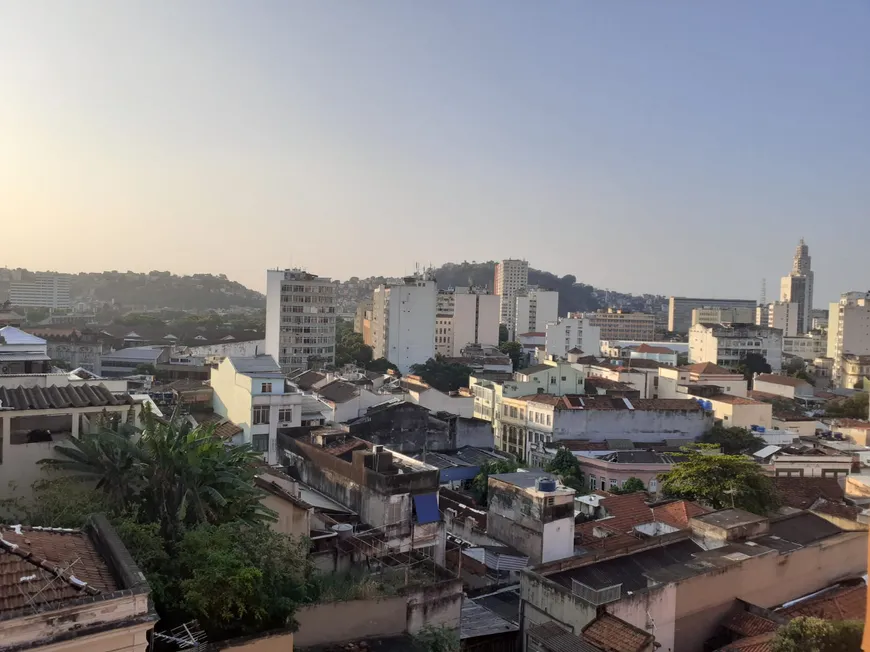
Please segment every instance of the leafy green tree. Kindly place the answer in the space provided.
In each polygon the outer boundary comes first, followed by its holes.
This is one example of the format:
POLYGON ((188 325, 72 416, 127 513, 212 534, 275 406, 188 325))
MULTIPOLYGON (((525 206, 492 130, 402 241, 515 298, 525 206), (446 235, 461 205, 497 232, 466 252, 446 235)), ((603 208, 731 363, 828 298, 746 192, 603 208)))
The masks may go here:
POLYGON ((827 404, 825 408, 826 417, 868 419, 868 398, 870 395, 866 392, 858 392, 850 397, 827 404))
POLYGON ((499 350, 510 357, 514 370, 518 369, 520 365, 522 357, 522 346, 519 342, 511 341, 501 342, 499 346, 499 350))
POLYGON ((792 620, 785 626, 779 629, 771 645, 773 652, 860 652, 864 625, 862 621, 830 621, 812 617, 799 617, 792 620))
POLYGON ((734 506, 762 516, 778 508, 779 500, 771 479, 763 474, 759 466, 749 458, 735 455, 719 455, 695 451, 686 449, 687 460, 675 465, 670 472, 661 476, 663 493, 668 496, 702 502, 716 510, 734 506))
POLYGON ((67 361, 59 359, 52 359, 51 362, 52 366, 56 367, 64 371, 71 371, 71 366, 67 361))
POLYGON ((336 341, 335 362, 338 367, 348 364, 354 364, 363 368, 373 360, 373 349, 364 343, 362 334, 354 332, 351 322, 339 319, 336 324, 336 341))
POLYGON ((487 504, 488 494, 488 479, 490 475, 516 472, 518 467, 515 462, 504 460, 506 461, 488 462, 481 466, 479 471, 472 482, 472 490, 478 502, 483 505, 487 504))
POLYGON ((82 528, 86 523, 89 516, 95 513, 110 513, 114 508, 112 501, 102 491, 95 491, 90 484, 82 483, 79 479, 67 476, 52 477, 41 479, 33 483, 27 492, 19 493, 17 487, 12 488, 9 497, 0 500, 0 512, 11 521, 47 527, 66 528, 82 528))
POLYGON ((462 387, 468 387, 469 377, 472 371, 468 366, 447 361, 443 356, 436 354, 435 358, 430 358, 423 364, 412 365, 411 372, 419 376, 432 387, 444 392, 455 391, 462 387))
POLYGON ((508 341, 509 337, 509 332, 507 326, 503 324, 499 324, 499 344, 501 344, 508 341))
POLYGON ((566 448, 560 448, 552 460, 547 465, 545 471, 562 476, 572 476, 579 477, 582 472, 579 462, 575 456, 566 448))
POLYGON ((308 598, 305 589, 311 570, 306 548, 288 537, 273 531, 262 525, 252 526, 237 522, 220 525, 201 525, 185 533, 178 547, 177 565, 183 575, 179 583, 181 609, 188 615, 197 619, 212 637, 223 638, 294 626, 292 617, 295 609, 308 598))
POLYGON ((621 488, 614 493, 627 494, 647 490, 642 480, 635 477, 628 477, 621 488))
POLYGON ((747 429, 739 427, 725 427, 720 424, 716 424, 699 438, 699 442, 718 445, 724 454, 736 454, 744 452, 753 452, 761 449, 766 445, 765 441, 747 429))
POLYGON ((85 434, 53 449, 58 457, 40 461, 47 468, 66 473, 80 481, 89 482, 105 494, 117 513, 137 511, 140 520, 160 523, 161 535, 168 540, 178 540, 185 525, 201 523, 220 523, 235 520, 254 522, 270 516, 260 505, 261 492, 254 487, 255 463, 261 458, 247 446, 228 446, 213 435, 213 427, 193 427, 187 422, 173 417, 168 423, 159 421, 147 410, 144 414, 145 429, 134 436, 125 428, 115 432, 103 429, 93 434, 85 434))
POLYGON ((427 625, 414 635, 414 647, 416 652, 459 652, 461 645, 459 634, 456 630, 443 626, 435 627, 431 625, 427 625))
POLYGON ((760 374, 771 373, 772 368, 767 362, 765 357, 757 353, 747 353, 742 359, 736 370, 743 375, 745 379, 751 382, 756 374, 760 374))
POLYGON ((389 370, 393 370, 394 372, 398 372, 398 367, 385 358, 382 357, 374 360, 367 364, 365 366, 367 370, 383 374, 386 374, 389 370))

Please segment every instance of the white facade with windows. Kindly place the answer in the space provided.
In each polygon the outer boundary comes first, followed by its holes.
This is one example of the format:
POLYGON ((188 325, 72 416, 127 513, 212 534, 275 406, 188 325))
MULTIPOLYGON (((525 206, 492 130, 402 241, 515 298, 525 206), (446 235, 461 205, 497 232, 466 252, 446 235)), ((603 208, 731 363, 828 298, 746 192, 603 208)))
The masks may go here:
POLYGON ((515 311, 516 307, 515 300, 519 293, 528 287, 528 262, 524 260, 506 259, 496 264, 494 284, 495 295, 500 297, 500 322, 506 325, 511 333, 511 328, 515 320, 515 311))
POLYGON ((863 356, 870 354, 870 293, 860 292, 850 292, 842 295, 839 302, 830 304, 828 331, 827 356, 833 360, 832 381, 835 387, 845 387, 844 380, 843 357, 847 355, 863 356))
POLYGON ((792 337, 798 335, 798 327, 799 305, 793 302, 788 302, 779 301, 757 307, 755 324, 780 329, 785 337, 792 337))
POLYGON ((499 341, 500 307, 500 297, 468 287, 458 287, 445 291, 440 291, 437 297, 435 343, 436 352, 447 357, 458 357, 462 355, 462 350, 469 344, 497 346, 499 341))
POLYGON ((435 280, 418 277, 407 277, 402 284, 378 286, 374 291, 371 330, 374 359, 385 358, 397 366, 402 374, 407 374, 414 364, 424 363, 435 354, 437 290, 435 280))
POLYGON ((559 295, 557 291, 530 288, 522 295, 516 297, 516 320, 513 324, 513 328, 509 328, 510 337, 515 338, 518 334, 530 332, 545 332, 547 324, 558 320, 558 305, 559 295))
POLYGON ((70 277, 65 275, 47 274, 37 274, 33 281, 15 281, 10 284, 9 295, 10 302, 13 306, 22 307, 43 307, 53 309, 67 309, 71 308, 70 293, 70 277))
POLYGON ((301 270, 267 270, 267 298, 265 351, 277 361, 283 371, 288 372, 309 368, 314 363, 335 364, 336 292, 336 285, 328 278, 320 277, 301 270))
POLYGON ((301 426, 301 410, 303 394, 286 383, 282 372, 272 357, 265 355, 250 358, 226 357, 211 373, 210 381, 213 392, 213 409, 216 414, 226 418, 243 430, 232 439, 235 444, 251 444, 254 450, 263 453, 264 461, 269 464, 278 464, 277 435, 279 429, 301 426))
POLYGON ((689 363, 709 362, 730 369, 738 367, 748 354, 756 354, 764 357, 774 373, 780 371, 782 366, 782 332, 778 329, 761 326, 743 325, 736 326, 698 324, 689 328, 689 363))
POLYGON ((599 356, 601 351, 600 327, 592 326, 589 319, 583 318, 566 318, 546 324, 546 353, 564 358, 568 351, 576 348, 581 350, 586 355, 599 356))

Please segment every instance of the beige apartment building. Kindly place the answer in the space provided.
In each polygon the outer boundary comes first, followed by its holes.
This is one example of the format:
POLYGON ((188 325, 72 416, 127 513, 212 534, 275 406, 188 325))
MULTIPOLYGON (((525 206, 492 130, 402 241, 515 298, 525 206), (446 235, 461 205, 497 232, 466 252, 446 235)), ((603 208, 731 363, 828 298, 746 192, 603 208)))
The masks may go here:
POLYGON ((581 313, 569 313, 569 318, 588 319, 590 326, 600 328, 599 336, 601 340, 624 340, 653 341, 655 337, 655 315, 646 313, 634 312, 627 312, 617 309, 610 308, 604 311, 581 313))
POLYGON ((842 295, 838 303, 830 303, 828 332, 827 357, 833 359, 832 382, 835 387, 850 388, 854 387, 845 376, 844 363, 845 356, 863 356, 870 355, 870 293, 858 292, 850 292, 842 295))
POLYGON ((494 283, 495 295, 500 296, 500 321, 507 326, 510 331, 515 322, 516 297, 528 287, 528 274, 529 266, 527 261, 518 259, 505 259, 496 264, 494 283))

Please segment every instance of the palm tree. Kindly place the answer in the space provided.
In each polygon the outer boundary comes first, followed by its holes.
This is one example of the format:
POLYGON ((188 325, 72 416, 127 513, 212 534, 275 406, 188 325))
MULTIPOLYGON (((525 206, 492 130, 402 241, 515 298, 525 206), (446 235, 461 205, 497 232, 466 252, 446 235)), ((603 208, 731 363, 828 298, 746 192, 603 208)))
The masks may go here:
POLYGON ((215 436, 213 427, 194 427, 174 413, 168 421, 157 420, 147 409, 143 414, 143 429, 137 432, 124 424, 114 431, 103 427, 95 434, 86 434, 54 449, 60 458, 39 461, 45 466, 94 483, 96 488, 107 493, 116 511, 134 514, 140 522, 159 523, 161 533, 167 541, 178 541, 185 527, 199 523, 219 524, 234 520, 261 521, 275 516, 260 504, 261 492, 255 487, 256 463, 260 458, 249 446, 231 446, 215 436))
POLYGON ((76 438, 70 439, 68 444, 55 447, 55 453, 61 455, 60 459, 43 459, 38 462, 46 468, 61 472, 85 482, 93 482, 96 489, 103 491, 116 509, 123 510, 128 503, 144 486, 142 460, 134 440, 136 433, 135 429, 125 424, 119 425, 116 430, 112 430, 103 423, 95 433, 83 434, 76 438))

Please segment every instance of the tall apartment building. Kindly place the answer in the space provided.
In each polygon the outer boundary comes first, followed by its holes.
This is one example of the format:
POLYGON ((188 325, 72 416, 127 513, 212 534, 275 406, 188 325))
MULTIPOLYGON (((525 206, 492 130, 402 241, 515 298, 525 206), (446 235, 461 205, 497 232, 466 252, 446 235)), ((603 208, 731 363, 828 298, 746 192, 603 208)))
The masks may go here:
POLYGON ((278 270, 267 270, 267 298, 265 351, 275 359, 285 373, 310 367, 317 364, 335 364, 336 286, 329 278, 320 277, 298 269, 278 270))
POLYGON ((532 287, 525 290, 515 299, 516 304, 515 311, 515 322, 508 327, 510 336, 515 339, 518 335, 529 332, 544 332, 548 323, 558 321, 558 307, 559 295, 557 291, 540 289, 532 287))
POLYGON ((811 258, 808 252, 808 247, 802 238, 796 249, 791 273, 781 279, 781 301, 788 303, 798 303, 797 328, 797 333, 805 333, 811 330, 811 315, 813 307, 813 296, 814 274, 811 269, 811 258))
POLYGON ((500 315, 501 323, 506 325, 511 333, 512 327, 515 323, 516 298, 520 292, 525 290, 528 286, 528 262, 524 260, 512 259, 506 259, 496 264, 494 283, 495 294, 500 297, 500 315))
POLYGON ((707 362, 731 369, 738 367, 750 352, 764 357, 774 373, 781 370, 783 341, 782 331, 764 326, 750 325, 698 324, 691 327, 689 333, 689 362, 693 364, 707 362))
POLYGON ((385 358, 397 366, 402 374, 408 374, 412 365, 424 362, 435 355, 437 290, 435 281, 417 276, 405 278, 401 284, 379 286, 374 290, 371 332, 375 358, 385 358))
POLYGON ((832 380, 835 387, 844 387, 843 357, 848 355, 859 356, 870 354, 870 292, 850 292, 842 295, 838 303, 830 303, 828 331, 827 356, 833 359, 832 380))
POLYGON ((716 307, 710 308, 706 307, 704 308, 697 308, 692 310, 692 326, 701 323, 727 323, 750 324, 755 323, 756 316, 756 312, 747 307, 742 307, 726 308, 716 307))
POLYGON ((600 328, 592 325, 588 318, 564 318, 546 325, 546 353, 560 357, 565 357, 568 351, 579 348, 585 355, 599 356, 601 348, 600 328))
POLYGON ((498 345, 500 317, 500 297, 475 288, 457 287, 447 290, 438 292, 436 303, 436 317, 435 348, 437 353, 450 357, 458 357, 467 344, 498 345))
POLYGON ((782 330, 785 337, 795 337, 798 333, 798 325, 799 307, 797 303, 792 303, 781 301, 777 301, 769 304, 756 307, 755 325, 765 326, 782 330))
POLYGON ((67 309, 71 308, 70 293, 70 277, 66 275, 46 274, 37 274, 33 281, 15 281, 10 284, 9 297, 11 305, 19 307, 40 307, 54 309, 67 309))
POLYGON ((656 318, 654 314, 635 312, 625 312, 619 309, 609 308, 605 311, 581 313, 569 313, 569 318, 587 318, 591 326, 599 328, 601 340, 651 341, 655 339, 655 332, 656 318))
MULTIPOLYGON (((697 308, 736 308, 745 307, 754 310, 756 306, 756 300, 738 299, 722 299, 681 297, 671 296, 668 303, 668 331, 679 333, 687 333, 692 325, 692 311, 697 308)), ((602 333, 602 338, 606 339, 602 333)))

